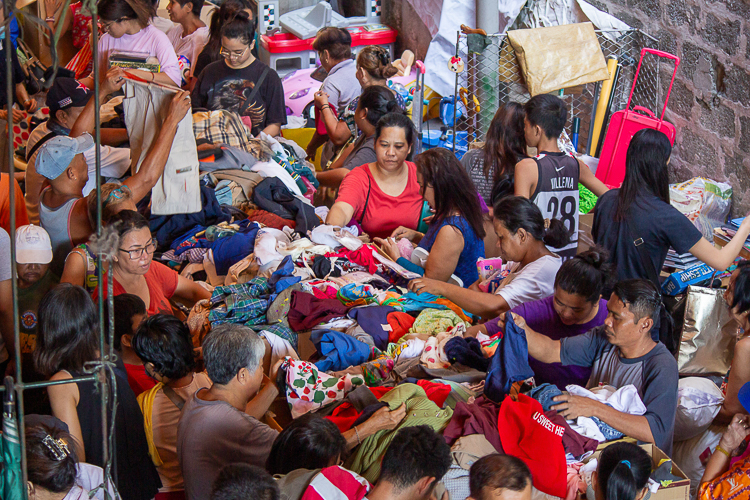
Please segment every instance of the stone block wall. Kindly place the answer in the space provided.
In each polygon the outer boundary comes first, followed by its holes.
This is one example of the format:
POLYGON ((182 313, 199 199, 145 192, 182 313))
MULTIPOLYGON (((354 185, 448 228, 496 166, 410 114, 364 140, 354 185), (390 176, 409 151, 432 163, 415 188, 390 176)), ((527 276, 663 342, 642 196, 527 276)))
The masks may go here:
MULTIPOLYGON (((734 191, 734 216, 742 216, 750 210, 750 0, 587 0, 592 4, 622 20, 659 38, 661 49, 679 56, 681 61, 673 89, 666 117, 677 126, 677 140, 671 163, 671 181, 681 181, 699 175, 730 182, 734 191)), ((665 92, 669 75, 663 65, 662 72, 665 92)))

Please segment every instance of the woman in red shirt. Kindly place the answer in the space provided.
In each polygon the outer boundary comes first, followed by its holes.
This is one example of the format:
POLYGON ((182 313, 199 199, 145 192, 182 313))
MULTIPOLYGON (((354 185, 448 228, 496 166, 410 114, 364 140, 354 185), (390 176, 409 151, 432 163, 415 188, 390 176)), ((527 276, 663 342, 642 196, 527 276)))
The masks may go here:
POLYGON ((353 169, 342 181, 338 196, 326 219, 326 224, 337 226, 346 226, 353 220, 359 223, 364 231, 372 237, 385 238, 400 226, 415 230, 419 223, 423 202, 417 178, 415 164, 406 160, 411 151, 415 134, 413 124, 405 114, 394 112, 383 116, 377 123, 375 135, 375 150, 377 161, 353 169))
MULTIPOLYGON (((210 297, 212 292, 195 282, 178 275, 175 271, 160 263, 152 261, 157 242, 152 237, 147 220, 137 212, 129 210, 122 210, 110 220, 109 225, 115 227, 119 236, 119 245, 113 261, 113 296, 128 293, 139 296, 147 306, 147 315, 151 316, 158 313, 172 314, 172 308, 169 301, 171 297, 176 296, 191 304, 210 297)), ((98 297, 98 291, 94 291, 94 298, 98 297)), ((104 282, 106 287, 106 276, 104 282)))

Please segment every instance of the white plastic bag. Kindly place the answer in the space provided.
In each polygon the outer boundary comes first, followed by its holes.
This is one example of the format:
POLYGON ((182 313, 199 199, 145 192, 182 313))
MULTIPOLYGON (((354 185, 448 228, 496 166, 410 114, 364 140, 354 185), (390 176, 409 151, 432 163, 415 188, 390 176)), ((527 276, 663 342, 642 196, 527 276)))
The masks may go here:
POLYGON ((711 380, 701 377, 688 377, 679 380, 678 391, 678 405, 675 420, 674 442, 688 440, 704 432, 711 424, 713 420, 720 410, 724 400, 721 390, 711 380))

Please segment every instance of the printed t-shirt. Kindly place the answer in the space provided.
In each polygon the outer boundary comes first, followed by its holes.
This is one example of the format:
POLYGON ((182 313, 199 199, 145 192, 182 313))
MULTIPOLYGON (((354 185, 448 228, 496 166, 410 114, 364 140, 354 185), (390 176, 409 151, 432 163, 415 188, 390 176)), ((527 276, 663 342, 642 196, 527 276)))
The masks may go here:
MULTIPOLYGON (((600 299, 598 312, 592 320, 583 324, 565 325, 560 319, 554 308, 554 295, 537 301, 524 303, 511 310, 525 319, 528 326, 533 330, 555 340, 576 336, 584 333, 595 327, 602 325, 608 313, 606 300, 600 299)), ((590 367, 574 366, 564 366, 559 363, 543 363, 529 356, 529 364, 533 371, 536 384, 550 383, 557 385, 560 390, 565 390, 566 385, 575 385, 586 386, 591 373, 590 367)), ((499 332, 498 319, 484 323, 490 336, 499 332)))
POLYGON ((248 67, 237 69, 230 68, 223 60, 212 63, 201 72, 192 93, 192 108, 206 108, 210 110, 229 110, 241 116, 247 116, 253 121, 252 134, 257 135, 268 125, 277 123, 283 125, 287 123, 283 87, 277 73, 269 68, 259 90, 254 97, 253 102, 248 101, 263 73, 268 66, 256 59, 248 67))
MULTIPOLYGON (((10 211, 9 182, 10 176, 3 172, 0 176, 0 225, 6 232, 10 233, 10 211)), ((15 213, 16 228, 29 224, 29 220, 24 200, 24 195, 15 177, 13 181, 15 198, 14 203, 16 212, 15 213)))
POLYGON ((365 232, 372 237, 388 237, 399 226, 415 229, 419 223, 423 202, 416 174, 416 164, 406 161, 406 165, 409 170, 408 180, 405 188, 398 196, 391 196, 382 191, 372 175, 369 164, 362 165, 352 170, 343 180, 336 201, 345 202, 354 208, 353 221, 359 222, 365 232))
POLYGON ((592 234, 597 244, 609 250, 611 262, 616 266, 618 280, 641 278, 649 280, 649 275, 643 265, 639 250, 634 244, 631 232, 644 241, 643 245, 657 273, 661 270, 670 246, 679 254, 686 253, 701 239, 702 235, 689 219, 675 208, 650 194, 639 194, 629 208, 625 221, 619 222, 614 219, 617 208, 619 188, 607 192, 599 198, 595 207, 592 234))
POLYGON ((35 350, 38 327, 38 310, 39 304, 43 296, 59 282, 58 278, 49 270, 38 281, 27 288, 18 288, 18 301, 20 340, 20 345, 21 353, 25 355, 29 355, 35 350))
POLYGON ((608 341, 604 324, 584 334, 562 339, 560 354, 563 365, 591 366, 592 370, 591 376, 586 387, 591 388, 601 385, 610 385, 618 389, 630 384, 634 385, 647 409, 645 416, 648 422, 656 444, 662 451, 671 456, 675 416, 677 405, 678 371, 676 359, 660 341, 645 355, 636 358, 628 359, 621 357, 619 349, 608 341))
POLYGON ((100 71, 106 71, 109 66, 108 62, 110 54, 114 51, 141 52, 158 59, 161 72, 166 74, 177 86, 181 80, 181 75, 176 53, 166 34, 152 24, 132 35, 126 34, 119 38, 115 38, 108 34, 104 34, 99 40, 98 47, 100 62, 100 71))
MULTIPOLYGON (((150 296, 150 301, 147 308, 147 315, 150 316, 157 314, 173 314, 171 306, 168 299, 174 295, 178 282, 178 274, 173 270, 161 263, 152 261, 148 271, 146 272, 145 277, 150 296)), ((113 295, 116 296, 121 294, 128 293, 116 279, 113 280, 113 295)), ((91 294, 96 301, 98 298, 98 289, 91 294)), ((107 280, 106 275, 103 278, 106 298, 106 286, 107 280)))
POLYGON ((210 33, 208 27, 204 26, 197 29, 192 33, 183 37, 184 30, 182 24, 177 24, 167 32, 167 36, 174 48, 177 56, 181 71, 182 79, 182 84, 186 83, 189 79, 194 74, 193 69, 199 55, 208 41, 210 33))
POLYGON ((205 389, 200 389, 188 399, 182 410, 177 429, 177 454, 183 475, 186 495, 188 500, 202 500, 210 498, 211 486, 223 466, 234 463, 245 463, 263 468, 278 432, 245 413, 240 411, 223 401, 205 401, 196 396, 205 389))
POLYGON ((509 274, 501 283, 501 285, 494 293, 504 298, 511 310, 523 303, 539 300, 552 295, 554 291, 554 282, 557 272, 562 264, 562 259, 556 255, 546 255, 520 268, 520 263, 514 263, 509 274))
POLYGON ((491 193, 492 193, 494 173, 494 166, 491 166, 487 177, 484 174, 484 149, 474 149, 467 152, 461 159, 461 164, 466 170, 480 195, 488 206, 492 205, 491 193))

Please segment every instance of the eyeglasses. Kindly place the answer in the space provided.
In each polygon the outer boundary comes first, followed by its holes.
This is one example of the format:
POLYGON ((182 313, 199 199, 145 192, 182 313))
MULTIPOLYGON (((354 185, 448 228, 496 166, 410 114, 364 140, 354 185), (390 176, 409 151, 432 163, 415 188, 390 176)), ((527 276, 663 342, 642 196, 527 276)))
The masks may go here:
POLYGON ((232 52, 222 47, 220 50, 220 54, 223 58, 228 59, 238 59, 244 56, 247 51, 250 48, 248 47, 241 51, 236 51, 232 52))
POLYGON ((157 247, 157 240, 152 238, 148 244, 144 247, 139 248, 135 249, 127 249, 119 248, 120 251, 129 253, 130 260, 135 260, 140 259, 144 252, 150 255, 154 253, 157 247))
POLYGON ((119 23, 126 20, 131 19, 127 17, 123 17, 116 20, 108 22, 99 22, 99 25, 103 31, 108 32, 113 24, 119 23))

